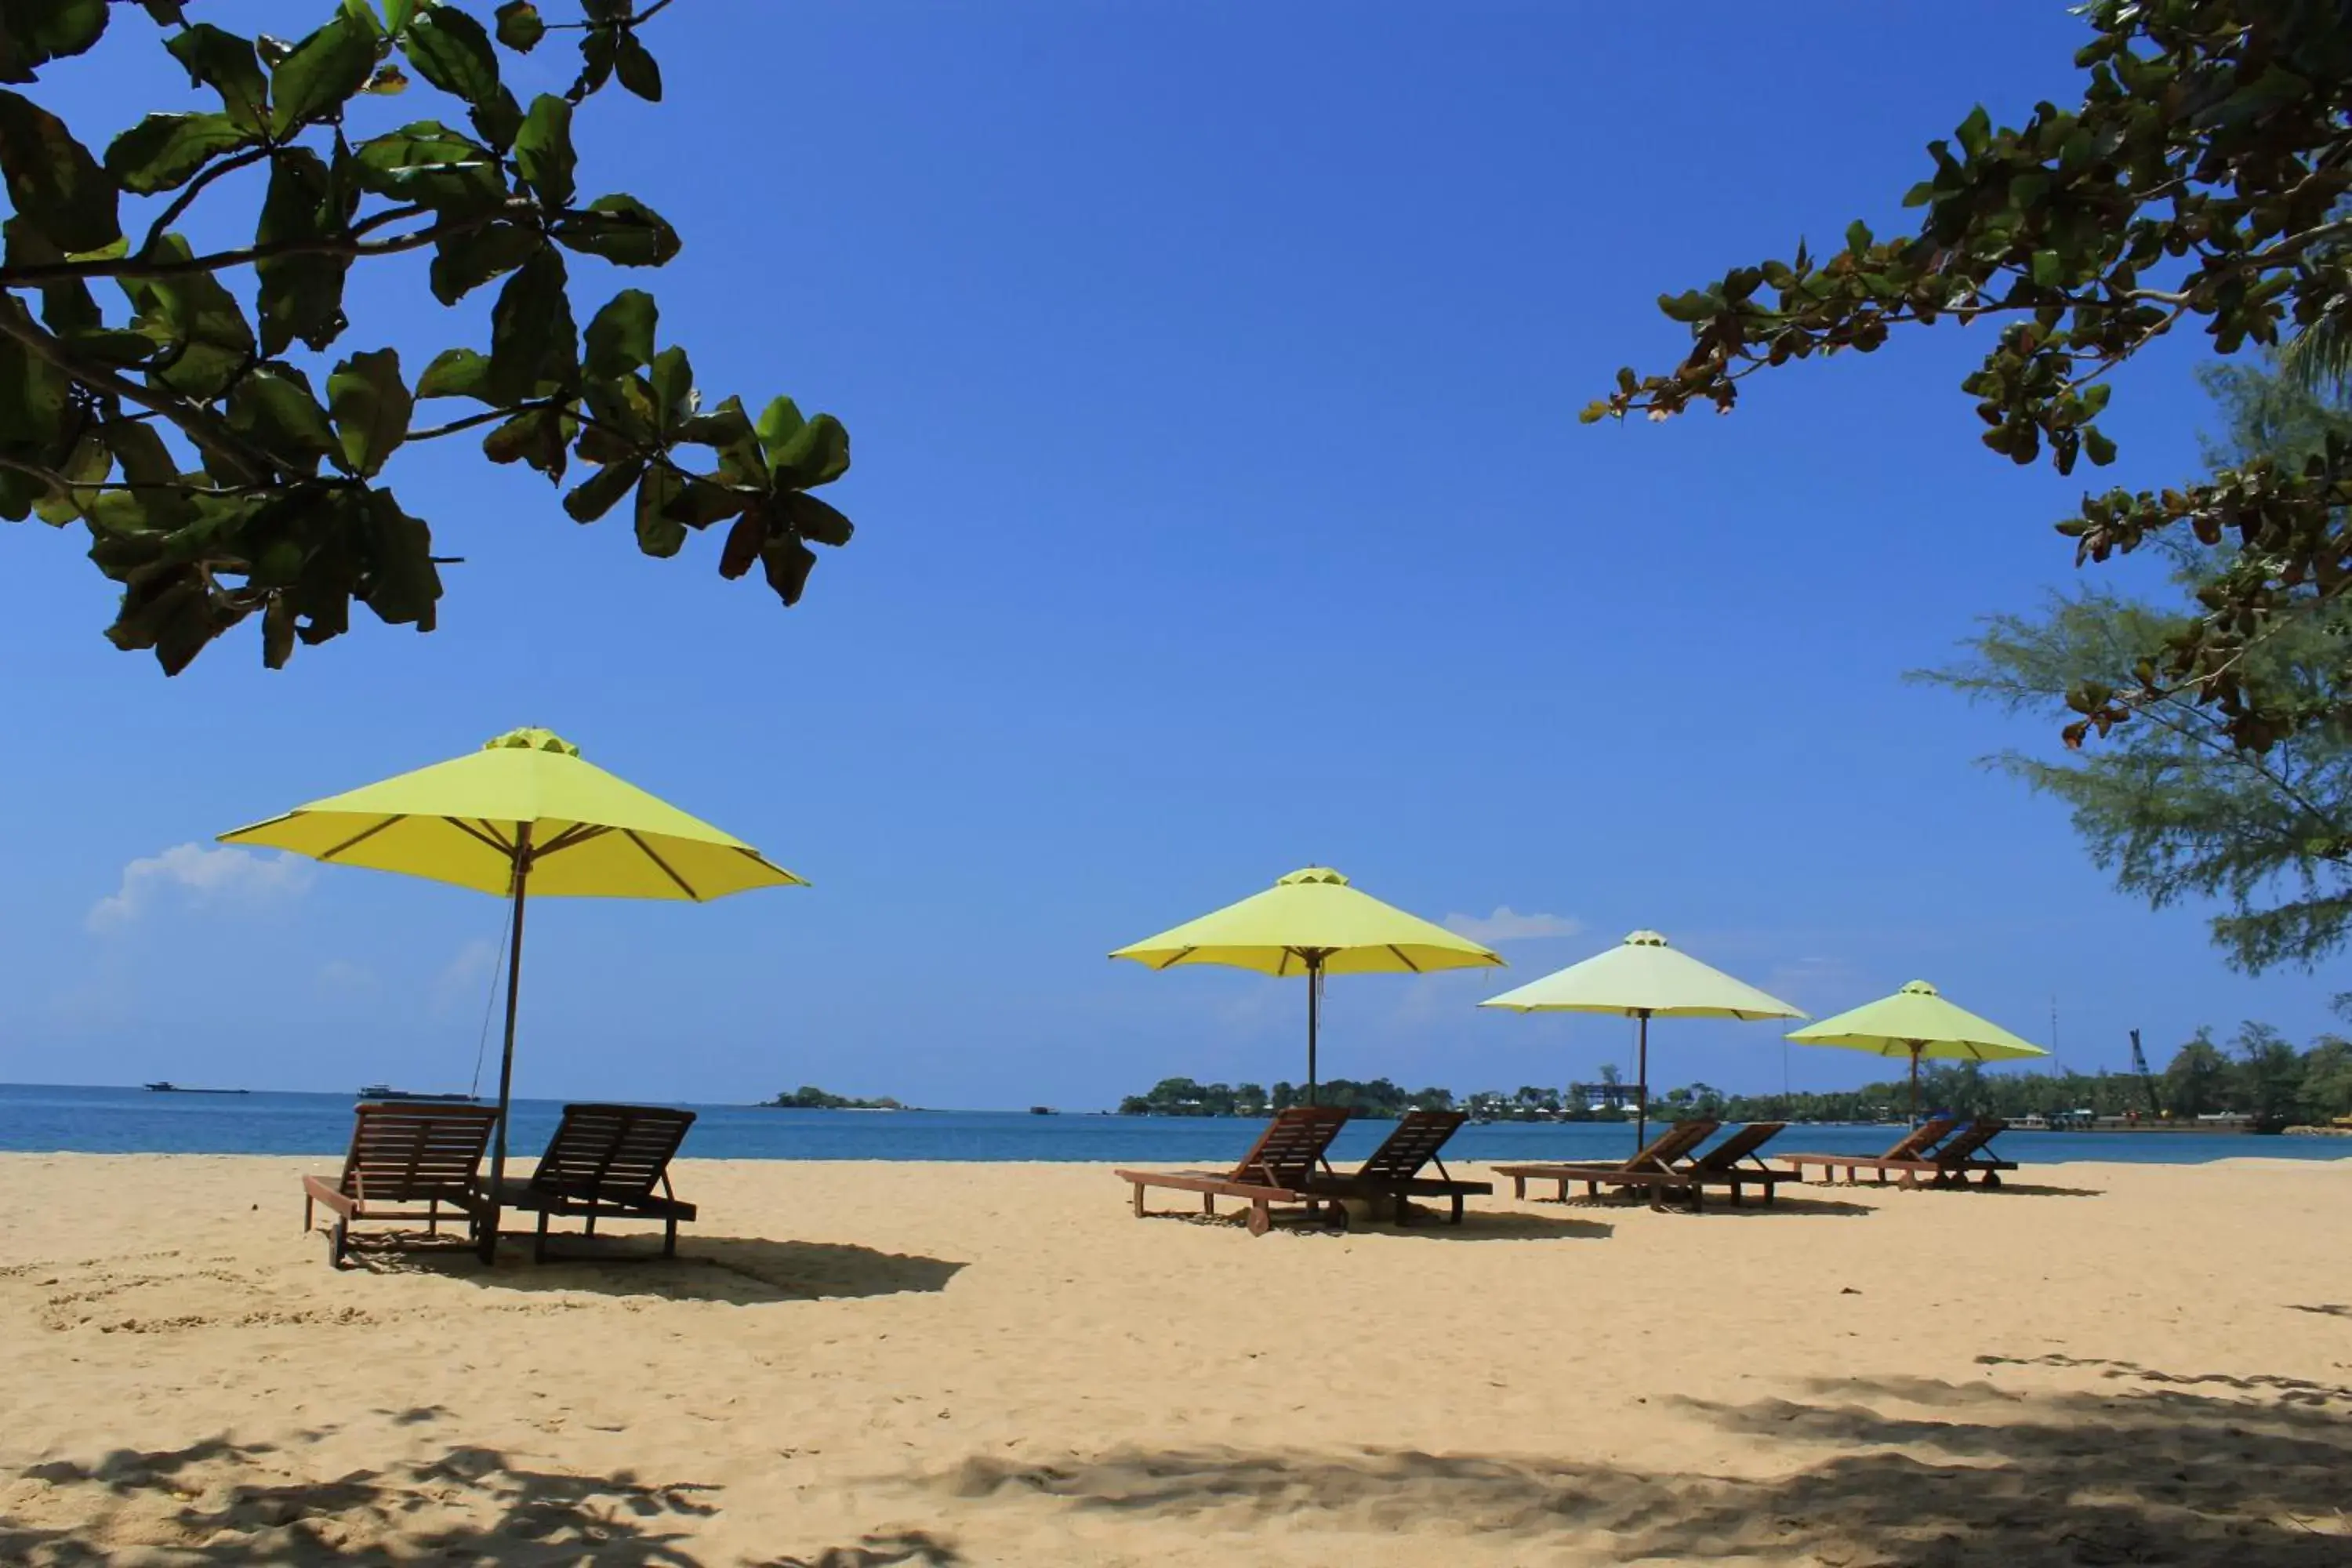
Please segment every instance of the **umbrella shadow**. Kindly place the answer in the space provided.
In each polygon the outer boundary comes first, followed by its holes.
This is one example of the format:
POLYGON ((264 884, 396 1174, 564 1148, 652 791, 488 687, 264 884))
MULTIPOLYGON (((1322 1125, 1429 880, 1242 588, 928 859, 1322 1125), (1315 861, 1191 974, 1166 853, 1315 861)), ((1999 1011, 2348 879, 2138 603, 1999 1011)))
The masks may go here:
POLYGON ((497 1263, 487 1269, 470 1254, 443 1249, 371 1253, 353 1258, 353 1267, 380 1274, 430 1273, 488 1289, 528 1294, 569 1291, 750 1305, 941 1291, 966 1265, 963 1261, 884 1251, 856 1244, 705 1236, 680 1241, 678 1256, 663 1259, 638 1237, 587 1242, 572 1237, 568 1250, 544 1263, 531 1262, 528 1243, 503 1247, 497 1263))

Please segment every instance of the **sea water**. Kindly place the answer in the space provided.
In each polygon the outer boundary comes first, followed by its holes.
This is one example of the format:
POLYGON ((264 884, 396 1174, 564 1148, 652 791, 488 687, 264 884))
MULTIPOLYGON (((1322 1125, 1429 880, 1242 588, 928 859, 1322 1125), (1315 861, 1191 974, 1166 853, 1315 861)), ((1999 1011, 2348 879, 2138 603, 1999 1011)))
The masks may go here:
MULTIPOLYGON (((1229 1162, 1244 1151, 1263 1123, 1255 1120, 973 1111, 833 1111, 701 1105, 683 1152, 688 1157, 759 1159, 1113 1163, 1229 1162)), ((196 1094, 95 1087, 0 1085, 0 1151, 334 1155, 349 1146, 354 1096, 298 1093, 196 1094)), ((2014 1131, 2003 1135, 2000 1152, 2033 1163, 2075 1160, 2187 1163, 2244 1156, 2315 1159, 2352 1155, 2352 1139, 2179 1132, 2108 1133, 2014 1131)), ((1459 1160, 1518 1161, 1621 1158, 1633 1149, 1634 1129, 1626 1123, 1500 1123, 1465 1125, 1445 1149, 1459 1160)), ((1875 1153, 1900 1134, 1885 1126, 1792 1127, 1779 1142, 1791 1151, 1875 1153)), ((527 1156, 542 1148, 562 1115, 561 1100, 517 1100, 514 1105, 509 1147, 527 1156)), ((1367 1120, 1346 1128, 1331 1157, 1343 1163, 1370 1152, 1393 1123, 1367 1120)))

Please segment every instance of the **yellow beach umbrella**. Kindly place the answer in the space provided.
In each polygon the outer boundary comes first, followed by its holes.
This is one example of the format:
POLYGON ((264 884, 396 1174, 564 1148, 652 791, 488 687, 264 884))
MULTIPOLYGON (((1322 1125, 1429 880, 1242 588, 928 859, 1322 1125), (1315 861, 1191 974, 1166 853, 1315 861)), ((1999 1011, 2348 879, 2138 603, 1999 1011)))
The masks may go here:
POLYGON ((1747 1020, 1806 1017, 1801 1010, 1671 947, 1663 934, 1647 930, 1631 932, 1619 946, 1482 1002, 1478 1005, 1526 1012, 1570 1011, 1610 1014, 1638 1018, 1639 1057, 1636 1149, 1646 1143, 1646 1065, 1648 1021, 1654 1016, 1708 1017, 1747 1020))
MULTIPOLYGON (((512 908, 505 1028, 492 1174, 493 1194, 503 1178, 526 898, 530 895, 703 900, 753 889, 807 885, 747 845, 580 758, 577 748, 543 729, 520 729, 498 736, 472 753, 305 805, 273 818, 220 835, 223 843, 276 848, 331 863, 398 872, 510 897, 512 908)), ((482 1236, 485 1258, 496 1244, 496 1207, 482 1236)))
POLYGON ((1344 875, 1329 868, 1309 867, 1282 877, 1273 888, 1110 954, 1162 970, 1181 964, 1213 963, 1280 976, 1303 973, 1308 981, 1307 1042, 1307 1103, 1315 1103, 1320 988, 1325 975, 1335 973, 1415 973, 1504 963, 1498 954, 1449 930, 1412 916, 1354 889, 1344 875))
POLYGON ((1798 1043, 1861 1050, 1885 1057, 1909 1058, 1911 1108, 1915 1121, 1918 1111, 1918 1071, 1920 1059, 2006 1060, 2048 1056, 2049 1052, 1948 1001, 1929 982, 1914 980, 1895 994, 1789 1034, 1788 1038, 1798 1043))

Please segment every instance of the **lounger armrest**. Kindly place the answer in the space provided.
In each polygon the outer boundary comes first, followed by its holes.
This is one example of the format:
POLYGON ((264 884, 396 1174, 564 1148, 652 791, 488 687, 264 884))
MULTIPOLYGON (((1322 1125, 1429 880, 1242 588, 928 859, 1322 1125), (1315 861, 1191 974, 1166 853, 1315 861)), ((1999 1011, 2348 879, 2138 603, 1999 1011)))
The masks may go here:
POLYGON ((301 1181, 306 1198, 315 1202, 347 1221, 356 1216, 361 1206, 359 1201, 342 1192, 337 1178, 306 1174, 301 1181))

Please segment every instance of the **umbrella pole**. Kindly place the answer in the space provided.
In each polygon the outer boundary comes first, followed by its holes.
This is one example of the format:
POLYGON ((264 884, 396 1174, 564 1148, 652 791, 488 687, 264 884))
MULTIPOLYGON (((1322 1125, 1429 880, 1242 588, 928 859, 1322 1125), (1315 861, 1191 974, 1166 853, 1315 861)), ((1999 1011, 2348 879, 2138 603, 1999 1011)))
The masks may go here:
POLYGON ((1918 1080, 1921 1048, 1921 1042, 1909 1042, 1910 1064, 1910 1083, 1911 1121, 1916 1127, 1919 1121, 1919 1092, 1918 1080))
POLYGON ((1317 1102, 1317 1052, 1319 1016, 1319 995, 1322 961, 1319 955, 1310 953, 1307 959, 1308 1001, 1307 1106, 1313 1107, 1317 1102))
POLYGON ((1637 1129, 1636 1153, 1646 1145, 1646 1062, 1647 1026, 1651 1014, 1649 1009, 1637 1010, 1639 1040, 1637 1076, 1637 1129))
POLYGON ((519 824, 512 877, 513 904, 503 1047, 499 1077, 499 1113, 495 1128, 489 1199, 478 1254, 486 1264, 494 1258, 499 1216, 499 1202, 508 1150, 508 1131, 528 878, 530 855, 530 824, 519 824))

